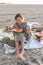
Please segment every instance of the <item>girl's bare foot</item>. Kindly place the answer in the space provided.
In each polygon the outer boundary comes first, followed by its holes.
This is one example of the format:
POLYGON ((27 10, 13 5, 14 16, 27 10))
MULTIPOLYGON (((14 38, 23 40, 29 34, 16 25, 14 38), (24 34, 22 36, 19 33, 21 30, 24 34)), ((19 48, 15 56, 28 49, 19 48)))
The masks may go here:
POLYGON ((25 52, 26 51, 22 51, 20 54, 16 55, 16 59, 24 59, 24 56, 23 56, 25 52))
POLYGON ((24 54, 24 52, 23 50, 20 54, 20 59, 24 59, 24 55, 23 57, 24 54))

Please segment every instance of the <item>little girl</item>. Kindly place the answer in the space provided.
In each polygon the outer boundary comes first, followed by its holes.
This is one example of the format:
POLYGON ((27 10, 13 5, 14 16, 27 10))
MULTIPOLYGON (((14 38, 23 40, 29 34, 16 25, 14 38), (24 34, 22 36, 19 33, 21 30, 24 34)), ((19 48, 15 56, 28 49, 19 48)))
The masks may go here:
POLYGON ((15 37, 15 41, 16 51, 16 58, 19 59, 23 59, 24 51, 24 44, 25 38, 24 34, 28 35, 26 36, 30 35, 30 31, 28 27, 27 28, 27 24, 28 23, 24 22, 24 18, 22 14, 18 13, 17 13, 15 17, 15 21, 16 21, 13 27, 13 29, 16 28, 20 28, 24 31, 22 33, 18 35, 16 33, 15 37), (21 43, 21 53, 19 53, 18 44, 19 46, 19 40, 21 43))

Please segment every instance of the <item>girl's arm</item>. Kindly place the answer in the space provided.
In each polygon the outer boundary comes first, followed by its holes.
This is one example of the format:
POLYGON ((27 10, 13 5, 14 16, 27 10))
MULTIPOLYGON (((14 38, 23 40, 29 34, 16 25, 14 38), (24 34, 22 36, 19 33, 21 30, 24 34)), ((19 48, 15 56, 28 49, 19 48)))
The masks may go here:
POLYGON ((31 37, 31 33, 29 25, 28 26, 26 22, 25 27, 25 33, 26 39, 29 39, 31 37))
POLYGON ((25 26, 25 30, 24 28, 26 34, 30 35, 29 34, 31 33, 30 28, 29 24, 28 26, 26 22, 25 26))

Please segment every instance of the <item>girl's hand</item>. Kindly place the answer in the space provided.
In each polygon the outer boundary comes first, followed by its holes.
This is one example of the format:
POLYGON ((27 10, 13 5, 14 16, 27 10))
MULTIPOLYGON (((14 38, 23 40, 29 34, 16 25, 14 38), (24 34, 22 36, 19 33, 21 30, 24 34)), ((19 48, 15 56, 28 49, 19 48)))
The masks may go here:
POLYGON ((28 30, 27 29, 26 34, 30 34, 32 33, 28 30))
POLYGON ((32 38, 37 39, 37 37, 35 36, 32 38))

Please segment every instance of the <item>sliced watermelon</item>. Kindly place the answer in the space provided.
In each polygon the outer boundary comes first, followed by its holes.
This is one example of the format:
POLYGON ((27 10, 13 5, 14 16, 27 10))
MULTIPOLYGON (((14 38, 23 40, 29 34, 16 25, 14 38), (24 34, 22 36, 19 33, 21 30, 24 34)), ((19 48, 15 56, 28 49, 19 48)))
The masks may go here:
POLYGON ((42 33, 35 33, 35 36, 38 38, 36 39, 42 38, 42 33))
POLYGON ((38 39, 42 37, 42 36, 35 35, 37 38, 38 39))
POLYGON ((22 29, 20 28, 16 28, 11 31, 14 32, 17 34, 21 34, 22 33, 22 29))

